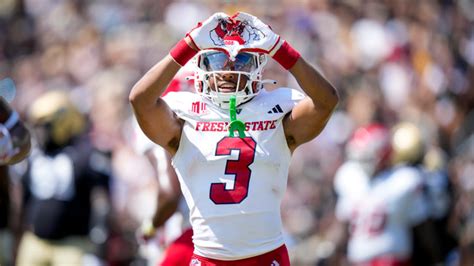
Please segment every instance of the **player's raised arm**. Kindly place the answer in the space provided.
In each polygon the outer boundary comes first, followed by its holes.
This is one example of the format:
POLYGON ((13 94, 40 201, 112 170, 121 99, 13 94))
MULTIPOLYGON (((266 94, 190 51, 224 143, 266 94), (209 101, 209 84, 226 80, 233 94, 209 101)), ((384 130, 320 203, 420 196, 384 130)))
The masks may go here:
POLYGON ((138 122, 142 130, 150 139, 164 148, 173 154, 177 149, 177 145, 181 132, 181 123, 168 106, 160 97, 170 82, 181 66, 168 55, 150 69, 134 86, 131 91, 129 97, 133 109, 138 122))
POLYGON ((151 140, 160 145, 173 155, 176 152, 181 134, 182 122, 173 112, 165 102, 160 97, 172 79, 181 67, 185 65, 199 50, 208 49, 212 49, 220 45, 215 43, 210 37, 210 33, 219 27, 225 27, 226 23, 229 19, 228 15, 221 13, 216 13, 210 17, 188 33, 185 38, 178 42, 168 55, 151 68, 134 86, 131 91, 129 97, 138 122, 143 131, 151 140))
POLYGON ((295 78, 300 86, 308 96, 296 105, 284 120, 284 125, 285 133, 289 147, 292 151, 301 144, 311 140, 321 132, 338 102, 338 95, 336 89, 313 67, 304 60, 301 55, 267 25, 256 17, 245 13, 239 12, 232 19, 243 21, 261 32, 264 37, 246 44, 242 50, 263 52, 267 53, 283 67, 288 70, 295 78))
POLYGON ((311 140, 319 134, 325 126, 337 104, 339 99, 336 90, 315 68, 309 65, 301 56, 292 67, 290 71, 297 81, 301 88, 305 91, 308 96, 296 105, 284 120, 285 133, 289 146, 293 150, 301 144, 311 140))

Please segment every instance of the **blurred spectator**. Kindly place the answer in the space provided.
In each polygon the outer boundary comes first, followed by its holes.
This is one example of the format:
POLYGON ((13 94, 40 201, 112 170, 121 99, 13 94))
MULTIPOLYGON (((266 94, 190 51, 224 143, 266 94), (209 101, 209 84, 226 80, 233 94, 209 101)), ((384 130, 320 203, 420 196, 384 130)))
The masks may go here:
POLYGON ((474 184, 472 176, 474 165, 474 134, 471 134, 469 138, 459 146, 454 160, 452 166, 453 181, 455 190, 455 203, 452 217, 451 218, 451 228, 456 234, 459 240, 460 265, 472 265, 474 262, 474 207, 474 184))

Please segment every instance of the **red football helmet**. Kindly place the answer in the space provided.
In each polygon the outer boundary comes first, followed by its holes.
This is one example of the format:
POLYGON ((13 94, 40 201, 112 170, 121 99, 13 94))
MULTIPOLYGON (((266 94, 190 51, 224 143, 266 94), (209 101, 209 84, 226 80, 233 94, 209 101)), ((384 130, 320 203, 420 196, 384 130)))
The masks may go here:
POLYGON ((347 158, 356 161, 362 164, 367 173, 370 175, 383 168, 389 161, 391 153, 390 132, 388 128, 380 124, 370 124, 356 129, 348 143, 347 142, 346 150, 347 158))
POLYGON ((194 89, 194 81, 188 77, 192 77, 194 74, 193 70, 189 69, 188 65, 184 66, 186 67, 181 68, 171 81, 167 88, 166 89, 162 94, 161 96, 163 97, 170 92, 187 91, 193 91, 194 89))

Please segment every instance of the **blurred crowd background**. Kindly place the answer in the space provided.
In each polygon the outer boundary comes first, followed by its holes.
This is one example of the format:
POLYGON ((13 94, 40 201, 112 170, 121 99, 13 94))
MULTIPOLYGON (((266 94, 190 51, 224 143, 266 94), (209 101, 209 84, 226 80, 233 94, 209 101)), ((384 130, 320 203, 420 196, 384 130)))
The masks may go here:
MULTIPOLYGON (((400 121, 410 121, 419 125, 430 148, 438 151, 433 163, 447 170, 453 186, 454 203, 450 213, 449 230, 459 239, 459 249, 474 255, 474 2, 469 0, 255 0, 251 1, 213 0, 190 1, 152 0, 0 0, 0 78, 10 77, 16 82, 18 94, 12 104, 27 121, 30 107, 38 97, 52 90, 63 90, 70 94, 87 121, 87 133, 94 149, 107 156, 110 164, 110 186, 106 191, 108 201, 98 195, 93 201, 94 211, 108 214, 108 221, 92 228, 90 237, 96 246, 95 260, 115 265, 141 265, 152 251, 139 245, 134 235, 143 220, 152 215, 156 204, 156 181, 152 167, 133 147, 136 135, 128 94, 133 84, 199 21, 219 10, 231 14, 238 10, 246 11, 259 17, 293 45, 335 85, 342 97, 339 106, 321 135, 295 152, 291 167, 288 188, 282 209, 291 257, 296 265, 315 265, 329 256, 334 249, 330 240, 336 200, 333 184, 334 173, 344 161, 344 147, 355 128, 378 120, 390 127, 400 121)), ((277 64, 270 62, 263 76, 279 81, 277 85, 297 88, 296 82, 277 64)), ((21 181, 12 180, 13 204, 21 207, 21 181)))

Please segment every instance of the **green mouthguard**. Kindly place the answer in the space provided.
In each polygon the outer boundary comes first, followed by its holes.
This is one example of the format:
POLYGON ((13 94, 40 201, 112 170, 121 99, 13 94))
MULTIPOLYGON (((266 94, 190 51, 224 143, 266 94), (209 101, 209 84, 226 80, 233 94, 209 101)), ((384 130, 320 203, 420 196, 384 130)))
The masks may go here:
POLYGON ((236 116, 236 97, 237 96, 233 95, 230 98, 230 117, 231 121, 229 127, 229 135, 230 137, 234 137, 235 130, 236 131, 238 131, 240 139, 245 137, 245 125, 242 121, 237 119, 236 116))

